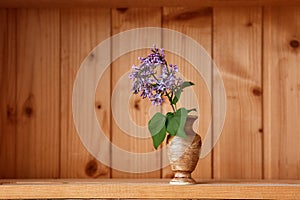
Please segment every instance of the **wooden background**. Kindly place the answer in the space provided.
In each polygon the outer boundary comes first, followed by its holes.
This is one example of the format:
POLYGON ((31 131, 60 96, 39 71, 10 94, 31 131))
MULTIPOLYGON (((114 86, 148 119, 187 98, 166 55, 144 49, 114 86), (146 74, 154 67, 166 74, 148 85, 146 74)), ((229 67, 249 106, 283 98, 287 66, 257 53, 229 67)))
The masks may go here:
MULTIPOLYGON (((202 44, 218 66, 225 84, 227 96, 227 112, 225 124, 221 137, 213 151, 199 163, 193 177, 208 179, 300 179, 300 45, 300 6, 247 6, 190 7, 114 8, 103 7, 31 8, 0 8, 0 172, 0 178, 167 178, 172 175, 169 168, 142 174, 132 174, 110 169, 93 158, 84 148, 75 130, 71 110, 71 102, 73 82, 80 65, 94 47, 110 36, 132 28, 153 26, 173 29, 188 35, 202 44)), ((116 60, 106 72, 99 83, 104 90, 98 90, 95 99, 95 109, 102 128, 109 136, 113 143, 125 149, 136 152, 153 151, 151 140, 141 141, 124 136, 111 115, 110 95, 119 78, 135 63, 138 56, 148 51, 143 50, 127 54, 116 60)), ((203 89, 203 81, 193 74, 193 68, 183 67, 183 74, 196 83, 195 91, 204 114, 210 117, 211 104, 209 98, 203 89)), ((149 104, 138 99, 132 99, 130 107, 132 117, 142 124, 146 122, 145 110, 149 109, 149 104)), ((184 66, 185 61, 170 54, 170 59, 184 66)), ((205 117, 200 123, 207 124, 205 117)), ((204 131, 206 127, 200 126, 199 130, 204 131)))

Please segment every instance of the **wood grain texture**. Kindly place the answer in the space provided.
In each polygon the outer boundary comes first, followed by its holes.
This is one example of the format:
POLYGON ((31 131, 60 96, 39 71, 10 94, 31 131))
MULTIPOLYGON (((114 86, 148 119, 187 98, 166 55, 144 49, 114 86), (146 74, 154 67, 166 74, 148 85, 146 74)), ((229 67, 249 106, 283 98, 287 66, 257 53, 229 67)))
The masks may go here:
MULTIPOLYGON (((110 177, 110 169, 102 164, 89 154, 81 142, 74 125, 72 113, 72 94, 73 86, 76 74, 83 60, 88 56, 89 52, 103 40, 110 36, 110 10, 98 8, 99 9, 65 9, 61 10, 61 38, 62 44, 61 59, 61 172, 60 177, 71 178, 82 178, 91 177, 95 178, 110 177)), ((95 108, 100 124, 109 137, 110 117, 110 98, 108 94, 110 93, 110 71, 108 70, 100 81, 101 91, 98 91, 95 98, 95 108)))
MULTIPOLYGON (((258 179, 262 178, 262 86, 262 64, 262 51, 261 47, 262 37, 262 9, 258 7, 247 8, 243 7, 233 8, 234 7, 222 8, 216 7, 214 10, 214 59, 221 73, 224 82, 227 95, 227 110, 224 128, 219 140, 214 150, 214 178, 222 179, 227 178, 245 178, 258 179)), ((217 99, 214 102, 214 106, 224 103, 217 99)), ((214 124, 219 119, 214 117, 214 124)))
POLYGON ((54 178, 59 177, 59 60, 59 14, 58 10, 21 9, 17 11, 17 106, 18 116, 16 144, 16 176, 26 178, 54 178))
POLYGON ((10 9, 0 9, 0 30, 2 30, 0 34, 0 92, 1 96, 0 107, 0 171, 0 177, 5 178, 15 178, 15 153, 16 127, 17 121, 16 94, 16 61, 15 56, 16 46, 16 21, 15 12, 10 9))
POLYGON ((264 165, 265 178, 280 179, 300 179, 300 153, 299 148, 300 134, 300 70, 299 66, 300 58, 300 49, 299 45, 300 37, 300 22, 299 24, 300 11, 300 7, 265 7, 264 32, 264 89, 265 93, 264 98, 264 165))
POLYGON ((21 0, 0 0, 0 7, 10 7, 14 8, 19 7, 65 7, 93 7, 97 6, 102 7, 148 7, 173 6, 188 6, 192 7, 215 6, 252 6, 275 5, 279 6, 288 5, 294 6, 300 4, 298 0, 288 0, 290 1, 282 0, 228 0, 224 1, 216 0, 179 0, 152 0, 150 4, 148 0, 116 0, 112 1, 102 0, 88 0, 90 1, 82 0, 21 0))
MULTIPOLYGON (((112 121, 112 143, 117 146, 129 152, 138 153, 144 153, 154 151, 151 138, 147 128, 140 133, 137 125, 147 127, 147 123, 150 118, 149 111, 151 104, 148 100, 135 96, 131 96, 127 102, 124 102, 120 99, 114 100, 113 106, 119 110, 118 115, 122 116, 121 121, 117 122, 115 118, 112 121), (128 124, 128 132, 118 125, 120 124, 128 124), (149 135, 149 138, 139 138, 139 135, 149 135), (125 107, 129 106, 129 113, 127 113, 125 107), (130 123, 124 122, 127 118, 130 123), (128 133, 134 135, 134 136, 127 135, 128 133)), ((134 28, 141 28, 149 26, 154 27, 161 27, 161 8, 156 9, 144 8, 139 9, 135 8, 126 9, 112 9, 112 31, 113 35, 134 28)), ((130 70, 132 65, 139 63, 138 58, 139 56, 146 57, 149 53, 149 49, 133 51, 122 56, 112 63, 112 90, 114 90, 116 86, 123 82, 118 82, 124 74, 130 70)), ((116 170, 112 170, 112 178, 158 178, 161 176, 160 167, 160 156, 152 160, 147 160, 146 162, 142 162, 139 158, 134 158, 132 162, 128 162, 125 164, 130 169, 138 165, 142 168, 147 168, 148 162, 157 164, 159 168, 156 171, 147 173, 127 173, 116 170)), ((152 35, 150 39, 144 35, 134 35, 126 39, 122 38, 119 40, 115 39, 112 41, 113 45, 112 50, 113 54, 117 54, 120 52, 127 46, 140 44, 142 40, 151 41, 154 37, 156 44, 161 45, 161 35, 152 35)), ((124 88, 119 91, 125 96, 130 95, 131 91, 130 87, 124 88)), ((121 159, 125 160, 128 158, 123 158, 117 155, 112 157, 112 163, 113 165, 121 159)), ((129 81, 126 75, 126 81, 129 81)))
MULTIPOLYGON (((165 7, 163 10, 163 27, 169 29, 175 30, 190 37, 202 45, 209 54, 211 54, 212 46, 211 40, 212 40, 212 8, 179 8, 165 7)), ((179 70, 186 79, 195 83, 195 86, 186 89, 181 98, 179 106, 184 106, 183 103, 187 106, 192 106, 195 100, 200 109, 195 113, 191 113, 197 115, 201 118, 196 122, 198 126, 198 130, 194 130, 202 137, 202 142, 206 134, 210 134, 212 133, 207 131, 211 121, 211 98, 208 92, 208 86, 211 90, 211 80, 207 83, 203 80, 202 75, 194 68, 198 66, 193 66, 183 58, 169 52, 165 56, 169 63, 176 64, 179 66, 179 70), (191 91, 193 91, 196 95, 195 97, 191 91)), ((206 179, 211 178, 212 172, 212 154, 209 154, 208 156, 200 160, 193 174, 193 178, 204 178, 206 179)), ((185 45, 185 39, 177 40, 174 38, 171 42, 181 48, 180 51, 184 52, 189 51, 185 45)), ((163 169, 163 178, 171 177, 172 173, 169 166, 163 169)), ((209 76, 211 76, 211 62, 201 64, 207 64, 207 67, 202 67, 208 71, 209 76)), ((167 35, 163 35, 163 46, 168 45, 164 39, 165 38, 172 37, 171 33, 167 35)), ((195 52, 190 52, 195 57, 200 57, 199 53, 195 52)), ((187 109, 191 109, 193 107, 187 107, 187 109)))
POLYGON ((136 198, 140 199, 143 198, 152 199, 156 198, 173 199, 260 199, 300 199, 300 181, 288 181, 273 182, 261 181, 244 182, 236 181, 203 181, 196 185, 176 186, 168 184, 168 180, 158 179, 144 179, 140 180, 120 179, 113 179, 98 181, 88 179, 82 180, 12 180, 0 181, 0 199, 51 199, 60 198, 64 199, 83 198, 89 199, 108 198, 136 198))

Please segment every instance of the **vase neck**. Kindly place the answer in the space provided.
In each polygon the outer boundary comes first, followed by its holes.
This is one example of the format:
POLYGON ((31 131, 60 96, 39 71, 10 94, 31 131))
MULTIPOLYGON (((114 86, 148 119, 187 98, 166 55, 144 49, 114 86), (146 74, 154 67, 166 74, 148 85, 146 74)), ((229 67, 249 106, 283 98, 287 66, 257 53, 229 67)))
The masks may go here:
POLYGON ((193 125, 195 121, 196 121, 198 117, 194 115, 188 115, 185 125, 185 130, 186 134, 194 134, 195 132, 193 130, 193 125))

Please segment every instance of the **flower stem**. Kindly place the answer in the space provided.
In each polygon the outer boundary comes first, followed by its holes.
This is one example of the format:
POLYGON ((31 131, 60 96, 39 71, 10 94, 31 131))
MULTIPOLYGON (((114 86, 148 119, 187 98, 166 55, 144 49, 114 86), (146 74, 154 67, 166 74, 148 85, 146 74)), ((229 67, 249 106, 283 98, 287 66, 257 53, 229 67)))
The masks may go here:
POLYGON ((176 112, 175 108, 174 108, 173 104, 170 104, 174 113, 176 112))
POLYGON ((168 74, 170 74, 170 73, 167 61, 165 59, 165 64, 167 71, 168 74))
MULTIPOLYGON (((176 110, 178 109, 174 107, 174 104, 172 104, 172 97, 170 97, 169 93, 166 92, 166 95, 168 97, 168 100, 169 100, 170 104, 171 105, 173 111, 175 114, 176 110)), ((175 106, 176 106, 176 103, 175 106)), ((172 93, 173 94, 173 93, 172 93)), ((172 96, 173 96, 173 95, 172 96)))
POLYGON ((154 74, 152 74, 153 78, 157 81, 159 81, 154 74))

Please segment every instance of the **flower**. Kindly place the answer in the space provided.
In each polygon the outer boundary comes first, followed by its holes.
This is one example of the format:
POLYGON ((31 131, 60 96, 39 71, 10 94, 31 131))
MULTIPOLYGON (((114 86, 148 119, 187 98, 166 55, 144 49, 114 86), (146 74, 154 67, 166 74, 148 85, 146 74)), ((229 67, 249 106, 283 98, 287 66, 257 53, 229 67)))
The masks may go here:
POLYGON ((155 45, 151 50, 152 53, 145 57, 139 57, 140 63, 138 66, 134 65, 132 67, 132 71, 129 75, 129 77, 133 82, 132 89, 134 94, 140 93, 141 98, 147 98, 147 97, 151 100, 153 105, 161 105, 164 101, 163 96, 167 96, 172 93, 175 93, 179 88, 182 82, 178 75, 179 70, 177 65, 171 65, 173 64, 168 65, 165 59, 165 54, 164 49, 158 49, 155 45))
POLYGON ((148 124, 148 128, 151 133, 154 147, 157 149, 159 145, 163 142, 167 132, 171 135, 176 136, 185 137, 186 135, 182 127, 181 123, 185 124, 188 112, 189 112, 195 109, 188 110, 181 108, 177 109, 176 105, 184 88, 194 85, 192 82, 183 82, 181 78, 178 76, 179 70, 177 65, 168 64, 165 58, 165 52, 163 48, 159 49, 154 45, 147 57, 139 57, 140 65, 132 65, 132 70, 129 75, 129 79, 133 80, 132 87, 133 94, 139 94, 143 99, 147 98, 151 101, 153 105, 161 105, 165 100, 164 96, 168 99, 173 112, 169 112, 165 115, 158 112, 151 119, 148 124))

